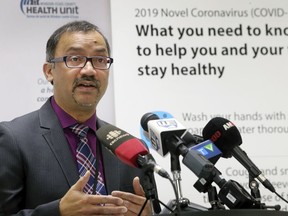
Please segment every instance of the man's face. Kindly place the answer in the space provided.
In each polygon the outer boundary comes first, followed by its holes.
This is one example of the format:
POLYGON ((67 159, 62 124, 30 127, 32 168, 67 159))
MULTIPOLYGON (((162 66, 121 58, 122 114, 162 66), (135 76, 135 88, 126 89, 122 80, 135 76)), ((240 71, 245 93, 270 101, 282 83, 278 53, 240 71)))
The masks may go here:
MULTIPOLYGON (((108 84, 109 71, 107 70, 94 69, 90 61, 89 60, 83 68, 68 68, 65 64, 65 62, 52 63, 49 70, 44 65, 44 70, 46 77, 49 81, 53 81, 54 89, 54 97, 58 105, 63 108, 66 112, 71 113, 81 110, 94 110, 105 92, 108 84)), ((107 46, 103 37, 97 31, 91 31, 86 33, 80 32, 67 32, 62 35, 55 51, 55 58, 70 55, 78 55, 90 57, 91 56, 108 56, 107 46)))

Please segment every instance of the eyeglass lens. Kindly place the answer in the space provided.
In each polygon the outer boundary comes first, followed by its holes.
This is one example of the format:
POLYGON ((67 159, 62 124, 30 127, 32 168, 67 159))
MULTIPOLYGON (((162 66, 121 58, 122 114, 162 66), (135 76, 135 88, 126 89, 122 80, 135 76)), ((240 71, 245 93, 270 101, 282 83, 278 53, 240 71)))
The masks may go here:
POLYGON ((89 57, 81 56, 67 56, 66 61, 67 66, 70 67, 83 67, 86 65, 87 61, 90 61, 92 64, 94 68, 104 69, 108 69, 110 66, 110 58, 108 57, 96 56, 88 58, 89 57))

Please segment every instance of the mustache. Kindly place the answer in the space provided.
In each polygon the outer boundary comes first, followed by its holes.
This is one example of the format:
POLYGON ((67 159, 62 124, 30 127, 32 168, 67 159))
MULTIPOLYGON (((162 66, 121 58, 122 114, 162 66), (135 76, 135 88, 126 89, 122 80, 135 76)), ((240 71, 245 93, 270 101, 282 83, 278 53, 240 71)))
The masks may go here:
POLYGON ((87 81, 90 86, 94 86, 95 88, 99 88, 100 86, 100 81, 95 79, 95 77, 93 76, 84 76, 80 78, 76 78, 73 83, 73 89, 74 89, 78 86, 80 85, 87 84, 87 81))

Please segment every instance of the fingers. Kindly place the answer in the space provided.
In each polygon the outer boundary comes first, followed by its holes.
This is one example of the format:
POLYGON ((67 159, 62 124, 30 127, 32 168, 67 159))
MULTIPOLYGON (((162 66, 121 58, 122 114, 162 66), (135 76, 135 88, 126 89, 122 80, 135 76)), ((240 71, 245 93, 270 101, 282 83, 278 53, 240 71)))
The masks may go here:
POLYGON ((145 193, 140 183, 140 181, 138 177, 135 177, 133 180, 133 186, 135 194, 130 193, 121 191, 114 191, 110 194, 113 196, 118 197, 124 200, 124 205, 127 207, 128 211, 126 215, 137 215, 140 211, 144 205, 145 204, 146 205, 145 206, 144 210, 141 215, 151 215, 152 213, 152 211, 149 200, 146 204, 145 203, 145 202, 146 200, 145 193))
POLYGON ((96 205, 105 205, 122 206, 124 205, 123 199, 122 199, 118 197, 111 196, 99 195, 87 195, 87 200, 89 200, 89 204, 96 205))
POLYGON ((129 210, 124 206, 124 202, 121 198, 117 197, 101 195, 90 195, 83 192, 83 190, 89 179, 91 174, 88 170, 85 175, 78 180, 67 192, 61 199, 59 203, 59 209, 62 216, 68 216, 91 215, 124 215, 129 210))
POLYGON ((121 191, 114 191, 110 194, 113 196, 118 197, 122 199, 127 201, 132 202, 139 205, 143 204, 143 201, 145 201, 145 193, 140 183, 140 181, 139 177, 135 177, 133 180, 133 186, 135 194, 130 193, 121 191))
POLYGON ((141 196, 145 196, 145 193, 140 183, 140 181, 139 177, 135 177, 133 180, 133 186, 135 194, 141 196))
MULTIPOLYGON (((109 204, 119 206, 123 205, 123 200, 117 197, 110 196, 106 196, 98 195, 97 196, 93 195, 85 194, 86 195, 85 200, 87 200, 87 203, 94 205, 102 205, 109 204)), ((73 190, 74 190, 82 192, 85 186, 89 180, 91 174, 90 171, 87 171, 84 176, 79 179, 71 188, 73 190)))
POLYGON ((72 190, 83 191, 83 190, 85 186, 89 180, 91 174, 90 171, 87 171, 84 176, 79 179, 71 188, 72 190))
POLYGON ((140 211, 144 205, 145 204, 145 205, 144 211, 143 211, 141 215, 152 215, 151 212, 152 212, 150 207, 149 200, 146 204, 145 203, 146 200, 146 198, 145 197, 130 193, 119 191, 113 191, 112 194, 112 196, 118 197, 124 200, 124 204, 127 208, 128 210, 127 215, 135 215, 139 214, 140 211))

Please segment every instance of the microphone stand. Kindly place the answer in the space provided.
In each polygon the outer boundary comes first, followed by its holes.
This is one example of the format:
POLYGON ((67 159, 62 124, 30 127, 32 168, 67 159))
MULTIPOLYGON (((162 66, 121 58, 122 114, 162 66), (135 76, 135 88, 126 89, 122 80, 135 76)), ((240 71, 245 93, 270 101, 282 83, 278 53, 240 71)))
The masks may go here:
POLYGON ((176 187, 179 199, 180 207, 183 208, 187 207, 190 202, 188 199, 183 197, 181 183, 182 178, 181 177, 181 169, 179 159, 179 155, 178 155, 171 153, 171 169, 173 176, 173 181, 176 187))
POLYGON ((216 187, 211 185, 208 189, 208 198, 210 205, 211 203, 211 208, 208 210, 225 210, 225 207, 221 202, 218 197, 218 196, 217 192, 216 187))
POLYGON ((153 214, 154 216, 154 213, 159 214, 161 211, 160 203, 164 205, 165 207, 165 204, 161 202, 158 198, 158 195, 155 181, 154 176, 153 165, 148 162, 149 160, 149 158, 143 157, 138 157, 138 161, 141 165, 145 175, 143 179, 141 179, 141 184, 143 187, 144 193, 145 191, 146 200, 140 211, 138 215, 140 216, 146 205, 149 199, 150 201, 150 202, 153 214))
POLYGON ((271 208, 277 211, 278 211, 282 208, 281 207, 280 205, 268 206, 264 203, 261 203, 261 196, 259 188, 259 184, 249 173, 249 187, 251 191, 251 196, 255 198, 255 205, 260 209, 267 209, 271 208))
POLYGON ((160 201, 158 200, 158 196, 153 175, 153 171, 150 170, 152 169, 146 169, 145 171, 145 175, 141 182, 143 186, 144 192, 145 190, 146 201, 141 210, 139 214, 140 216, 148 200, 150 200, 152 210, 153 214, 156 213, 158 213, 157 214, 161 212, 160 201))
POLYGON ((259 188, 259 184, 249 173, 249 187, 251 191, 250 193, 252 194, 250 195, 254 197, 256 202, 258 203, 256 204, 261 204, 261 196, 259 188))
MULTIPOLYGON (((204 207, 199 205, 190 203, 189 199, 183 197, 181 183, 182 178, 181 177, 181 168, 179 159, 179 155, 178 155, 174 153, 170 152, 171 160, 171 171, 173 175, 173 182, 177 190, 176 193, 178 194, 179 200, 178 199, 179 206, 177 206, 177 200, 170 200, 168 204, 167 204, 173 211, 177 208, 181 208, 176 210, 178 210, 178 212, 183 211, 187 212, 188 211, 207 211, 207 208, 204 207)), ((161 213, 167 214, 168 213, 173 213, 166 210, 168 209, 164 209, 161 213)))

